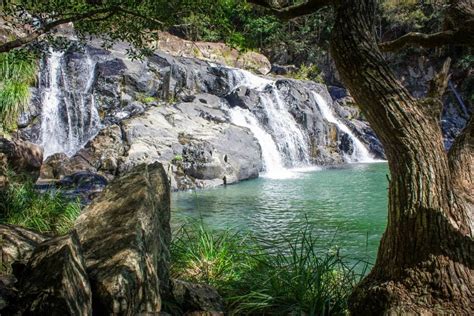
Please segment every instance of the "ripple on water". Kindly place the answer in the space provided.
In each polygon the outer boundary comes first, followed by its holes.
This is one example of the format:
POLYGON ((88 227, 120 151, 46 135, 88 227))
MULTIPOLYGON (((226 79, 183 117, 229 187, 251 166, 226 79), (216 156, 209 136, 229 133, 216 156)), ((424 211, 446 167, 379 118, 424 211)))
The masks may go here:
POLYGON ((389 171, 386 163, 352 164, 339 169, 289 170, 296 176, 282 179, 260 178, 225 187, 199 191, 174 193, 172 199, 172 223, 175 227, 189 218, 202 218, 210 227, 218 229, 231 228, 245 232, 251 232, 258 237, 277 241, 287 238, 293 238, 307 222, 321 245, 321 249, 336 245, 346 254, 356 257, 368 256, 370 260, 374 260, 379 242, 386 223, 387 203, 387 185, 386 175, 389 171))

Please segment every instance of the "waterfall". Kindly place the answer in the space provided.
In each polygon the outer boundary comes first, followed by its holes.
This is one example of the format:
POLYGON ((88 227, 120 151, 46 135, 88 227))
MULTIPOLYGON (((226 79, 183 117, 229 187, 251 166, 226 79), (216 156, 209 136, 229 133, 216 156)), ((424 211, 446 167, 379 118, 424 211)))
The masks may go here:
POLYGON ((248 128, 254 135, 261 147, 262 151, 262 156, 264 164, 265 172, 264 176, 271 178, 285 178, 290 176, 290 174, 284 166, 278 149, 271 135, 262 128, 258 120, 253 113, 246 109, 235 107, 230 112, 232 122, 237 125, 248 128))
POLYGON ((45 158, 54 153, 62 151, 63 147, 61 140, 67 138, 65 134, 65 129, 59 119, 60 115, 59 107, 61 91, 59 87, 59 75, 61 70, 60 65, 63 53, 50 50, 50 57, 47 60, 47 70, 45 71, 48 75, 47 81, 49 85, 49 87, 45 89, 42 98, 41 143, 44 149, 44 154, 45 158))
POLYGON ((353 144, 354 148, 352 155, 348 158, 349 162, 373 162, 374 160, 370 153, 364 145, 353 133, 348 127, 335 117, 332 111, 323 97, 316 93, 312 92, 314 96, 320 110, 325 120, 334 124, 342 131, 347 134, 350 138, 353 144))
POLYGON ((264 152, 263 156, 266 172, 281 175, 285 167, 300 167, 309 165, 310 162, 307 135, 300 127, 288 109, 288 105, 284 101, 277 88, 274 81, 257 76, 247 71, 236 69, 229 69, 229 80, 232 90, 240 86, 244 86, 261 92, 259 98, 261 104, 268 121, 265 127, 260 124, 254 114, 247 110, 244 114, 241 109, 237 108, 231 109, 231 119, 234 124, 247 127, 253 132, 264 152))
POLYGON ((100 126, 100 118, 95 103, 93 92, 95 65, 94 61, 88 56, 86 62, 80 64, 81 68, 72 77, 64 60, 64 53, 50 49, 49 55, 41 72, 40 91, 42 91, 41 134, 41 145, 43 146, 45 159, 55 153, 64 153, 71 157, 90 139, 97 134, 100 126), (82 76, 86 76, 84 81, 82 76))

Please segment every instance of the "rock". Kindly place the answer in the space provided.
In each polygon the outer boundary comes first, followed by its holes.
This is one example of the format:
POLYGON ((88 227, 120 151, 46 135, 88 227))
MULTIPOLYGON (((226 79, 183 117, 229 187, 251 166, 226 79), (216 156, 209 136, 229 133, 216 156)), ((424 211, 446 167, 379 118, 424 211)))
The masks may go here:
POLYGON ((93 172, 97 170, 90 164, 88 160, 79 153, 70 158, 66 154, 62 153, 57 153, 48 157, 41 167, 41 172, 40 179, 61 179, 62 177, 71 175, 78 172, 85 171, 93 172))
POLYGON ((20 261, 25 263, 29 258, 36 247, 41 243, 48 239, 48 237, 28 229, 16 226, 0 224, 0 252, 2 264, 7 267, 11 267, 12 263, 20 261))
POLYGON ((0 274, 0 314, 5 315, 16 315, 18 308, 16 304, 18 297, 18 290, 14 286, 15 281, 16 283, 16 278, 11 275, 0 274))
MULTIPOLYGON (((3 154, 6 158, 7 167, 14 171, 15 173, 27 176, 31 181, 35 182, 38 178, 40 173, 40 169, 43 159, 43 151, 41 147, 30 142, 18 140, 10 140, 0 137, 0 154, 3 154)), ((5 158, 2 158, 3 162, 5 158)))
POLYGON ((346 97, 349 96, 349 92, 345 88, 334 86, 328 86, 328 89, 329 93, 333 100, 337 101, 338 100, 346 97))
POLYGON ((66 176, 56 183, 55 186, 60 188, 60 189, 64 195, 72 200, 78 198, 79 198, 82 204, 88 204, 104 190, 108 183, 108 180, 103 176, 94 172, 82 171, 83 172, 78 172, 68 176, 66 176))
POLYGON ((78 238, 75 232, 68 235, 51 239, 41 244, 36 248, 28 262, 24 271, 19 281, 18 287, 20 291, 19 305, 24 315, 92 315, 92 295, 78 238))
POLYGON ((296 72, 298 70, 296 66, 294 65, 284 65, 272 64, 271 71, 271 73, 278 75, 288 75, 288 74, 296 72))
POLYGON ((248 51, 239 56, 234 66, 238 68, 249 70, 257 74, 266 75, 271 72, 272 66, 268 59, 263 55, 252 51, 248 51))
POLYGON ((166 32, 160 32, 158 41, 156 43, 159 50, 174 56, 187 57, 202 59, 220 63, 228 66, 241 68, 255 72, 259 74, 265 75, 269 73, 271 68, 271 64, 265 56, 256 52, 249 52, 241 53, 237 50, 230 47, 222 43, 191 41, 185 40, 166 32))
POLYGON ((133 315, 146 312, 161 312, 160 286, 165 291, 169 282, 169 247, 171 236, 169 223, 170 217, 170 191, 169 182, 163 167, 159 162, 150 165, 141 164, 133 168, 126 174, 112 181, 99 197, 87 206, 76 222, 75 226, 84 249, 84 255, 94 297, 93 306, 94 313, 98 315, 116 314, 121 315, 133 315))
POLYGON ((186 315, 223 315, 224 305, 222 297, 217 292, 215 289, 207 285, 201 284, 197 284, 175 279, 171 279, 171 292, 174 299, 186 315))
POLYGON ((233 125, 228 120, 227 114, 221 109, 221 105, 225 100, 209 95, 199 95, 194 101, 179 103, 171 108, 153 108, 147 111, 144 115, 127 120, 122 123, 123 129, 129 148, 120 165, 119 173, 123 173, 138 164, 159 161, 166 165, 173 164, 178 164, 177 168, 167 167, 168 175, 172 177, 177 189, 186 189, 201 186, 213 186, 225 183, 229 184, 242 180, 257 177, 262 167, 261 160, 261 149, 254 137, 247 129, 233 125), (205 104, 199 99, 206 100, 205 104))

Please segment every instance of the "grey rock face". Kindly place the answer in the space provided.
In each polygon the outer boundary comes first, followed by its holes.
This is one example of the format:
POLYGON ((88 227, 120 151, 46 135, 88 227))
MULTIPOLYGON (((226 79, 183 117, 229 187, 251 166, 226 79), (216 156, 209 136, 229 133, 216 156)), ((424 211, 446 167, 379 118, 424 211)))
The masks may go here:
POLYGON ((21 293, 19 305, 23 315, 92 315, 92 295, 78 238, 76 234, 72 234, 48 240, 37 247, 28 262, 20 280, 18 287, 21 293))
MULTIPOLYGON (((261 96, 270 92, 249 87, 245 78, 235 77, 235 70, 198 59, 171 56, 158 52, 140 61, 132 61, 126 57, 127 44, 117 44, 109 51, 97 48, 94 41, 82 51, 66 51, 63 58, 69 62, 62 64, 69 77, 78 76, 72 82, 77 82, 80 87, 85 82, 91 85, 89 95, 82 97, 95 106, 101 120, 101 131, 71 157, 51 157, 45 163, 43 178, 57 179, 85 170, 103 175, 109 180, 141 163, 162 162, 170 177, 173 189, 185 189, 234 183, 241 180, 257 177, 264 167, 260 145, 248 128, 232 124, 230 114, 232 106, 247 109, 253 113, 262 127, 276 142, 281 136, 270 128, 272 121, 261 101, 261 96), (81 63, 88 63, 89 73, 80 73, 81 63)), ((370 129, 352 107, 341 107, 333 102, 325 86, 308 81, 280 79, 273 83, 304 136, 304 146, 309 148, 309 159, 304 162, 322 165, 342 164, 349 148, 346 134, 324 119, 312 95, 313 91, 319 93, 362 141, 375 150, 381 148, 370 129)), ((20 133, 23 138, 41 142, 38 138, 39 118, 23 124, 20 133)), ((37 100, 41 91, 37 91, 26 117, 38 117, 42 103, 37 100)), ((287 166, 298 165, 292 160, 303 155, 299 153, 284 159, 287 166)), ((283 156, 288 156, 288 149, 284 146, 278 146, 283 156)), ((73 124, 82 124, 80 120, 73 120, 73 124)))
POLYGON ((92 288, 94 313, 98 315, 133 315, 144 312, 160 312, 161 308, 160 288, 165 291, 169 281, 168 270, 171 233, 169 224, 170 210, 170 195, 169 182, 162 165, 157 163, 151 165, 141 164, 133 168, 125 175, 113 181, 92 204, 88 206, 77 220, 75 226, 83 248, 85 261, 92 288))

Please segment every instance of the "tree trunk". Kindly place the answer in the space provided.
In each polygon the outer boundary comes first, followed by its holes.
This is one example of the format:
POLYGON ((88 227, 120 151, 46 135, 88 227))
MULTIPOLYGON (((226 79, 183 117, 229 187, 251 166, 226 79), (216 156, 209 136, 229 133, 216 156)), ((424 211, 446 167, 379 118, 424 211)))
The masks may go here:
POLYGON ((460 192, 460 187, 470 187, 472 193, 472 121, 448 157, 443 145, 439 119, 439 102, 435 100, 415 100, 397 80, 378 49, 373 32, 376 0, 339 0, 332 37, 331 50, 341 77, 383 144, 388 161, 391 175, 389 186, 388 224, 382 239, 374 268, 355 290, 350 299, 350 311, 356 315, 391 313, 424 313, 474 314, 474 250, 472 206, 465 191, 460 192))

